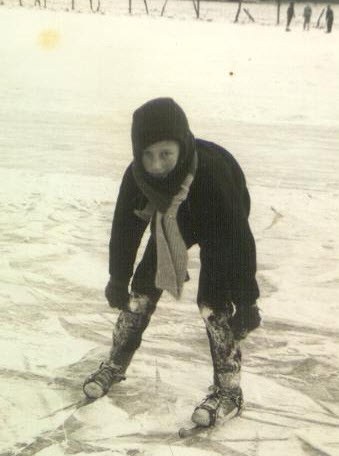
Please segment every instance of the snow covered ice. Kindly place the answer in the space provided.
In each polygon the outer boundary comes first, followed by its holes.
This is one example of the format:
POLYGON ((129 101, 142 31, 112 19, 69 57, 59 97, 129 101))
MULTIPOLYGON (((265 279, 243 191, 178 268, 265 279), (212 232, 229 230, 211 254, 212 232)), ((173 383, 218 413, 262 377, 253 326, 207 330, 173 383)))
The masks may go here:
MULTIPOLYGON (((7 2, 0 9, 0 176, 1 304, 0 355, 0 455, 53 456, 68 454, 173 456, 256 455, 339 455, 339 396, 338 373, 339 283, 338 242, 339 197, 338 58, 338 27, 329 35, 313 28, 305 34, 298 18, 290 34, 272 24, 234 24, 215 15, 216 3, 202 8, 211 20, 194 21, 192 12, 179 17, 177 2, 167 6, 176 10, 174 20, 152 16, 113 14, 68 13, 60 8, 55 12, 16 7, 7 2), (198 249, 190 251, 189 274, 182 302, 176 303, 165 294, 128 372, 128 380, 114 387, 107 396, 83 408, 82 382, 109 350, 112 326, 117 316, 106 303, 102 293, 107 280, 108 244, 113 210, 123 170, 131 160, 130 121, 133 110, 149 98, 171 95, 186 111, 195 135, 220 143, 235 155, 245 172, 252 199, 251 224, 257 243, 263 324, 244 344, 243 383, 246 407, 241 417, 193 439, 179 440, 176 431, 188 421, 194 406, 206 393, 213 376, 205 331, 195 303, 199 264, 198 249)), ((272 6, 255 5, 249 9, 264 18, 267 10, 274 17, 272 6)))

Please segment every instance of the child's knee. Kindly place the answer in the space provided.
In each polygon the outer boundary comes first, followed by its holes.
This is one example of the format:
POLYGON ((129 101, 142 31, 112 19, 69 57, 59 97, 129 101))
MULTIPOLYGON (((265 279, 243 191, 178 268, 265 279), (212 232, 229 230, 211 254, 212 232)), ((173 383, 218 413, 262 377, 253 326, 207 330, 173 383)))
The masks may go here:
POLYGON ((234 307, 232 303, 228 303, 221 309, 216 309, 211 305, 207 303, 199 303, 199 307, 200 313, 204 321, 207 326, 212 324, 213 326, 222 325, 228 325, 228 321, 232 316, 234 312, 234 307))
POLYGON ((199 304, 199 309, 201 316, 203 319, 206 324, 212 316, 213 318, 214 313, 213 309, 206 304, 202 303, 203 304, 199 304))
POLYGON ((128 310, 133 313, 138 314, 140 314, 150 316, 154 312, 155 308, 155 304, 148 296, 140 294, 134 293, 132 293, 128 306, 128 310))

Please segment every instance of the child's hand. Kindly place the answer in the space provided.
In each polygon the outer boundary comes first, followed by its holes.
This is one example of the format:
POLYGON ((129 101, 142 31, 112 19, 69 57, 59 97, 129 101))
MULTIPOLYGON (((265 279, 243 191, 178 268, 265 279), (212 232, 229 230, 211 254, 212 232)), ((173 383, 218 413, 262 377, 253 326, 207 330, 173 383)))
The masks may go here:
POLYGON ((105 288, 105 296, 111 308, 116 308, 122 310, 126 308, 129 301, 129 296, 128 289, 120 285, 113 282, 111 277, 105 288))
POLYGON ((237 340, 244 339, 247 335, 247 334, 255 329, 259 326, 261 322, 261 318, 258 306, 254 304, 249 307, 242 307, 238 306, 235 315, 231 318, 229 323, 234 335, 234 338, 237 340))

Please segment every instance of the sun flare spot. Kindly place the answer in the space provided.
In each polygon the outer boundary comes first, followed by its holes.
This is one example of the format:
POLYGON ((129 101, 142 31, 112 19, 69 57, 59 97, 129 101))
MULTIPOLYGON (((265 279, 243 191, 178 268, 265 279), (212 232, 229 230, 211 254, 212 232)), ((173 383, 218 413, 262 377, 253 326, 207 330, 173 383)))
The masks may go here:
POLYGON ((55 49, 58 45, 60 41, 60 35, 58 31, 53 29, 48 29, 41 31, 39 35, 38 36, 38 42, 41 47, 45 50, 51 50, 55 49))

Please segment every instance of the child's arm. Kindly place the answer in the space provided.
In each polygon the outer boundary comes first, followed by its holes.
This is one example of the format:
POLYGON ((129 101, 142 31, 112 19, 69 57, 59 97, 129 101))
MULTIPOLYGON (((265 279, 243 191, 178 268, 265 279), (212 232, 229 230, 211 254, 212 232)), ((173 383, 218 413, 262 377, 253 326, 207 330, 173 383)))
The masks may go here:
POLYGON ((117 201, 112 226, 111 237, 109 247, 109 272, 111 277, 109 290, 110 304, 115 307, 122 307, 128 302, 129 296, 128 288, 130 279, 132 275, 137 252, 144 232, 148 224, 135 215, 134 209, 142 209, 144 204, 146 204, 146 200, 136 185, 132 172, 131 166, 129 166, 124 174, 117 201))
POLYGON ((232 262, 232 300, 236 307, 241 307, 245 308, 254 304, 259 296, 259 291, 255 277, 256 271, 256 248, 254 238, 251 231, 248 220, 250 209, 250 198, 243 173, 240 168, 235 169, 233 187, 231 208, 232 220, 230 228, 231 238, 232 262))
POLYGON ((254 239, 248 223, 248 219, 250 208, 250 199, 244 176, 237 162, 228 156, 227 160, 218 160, 214 163, 209 187, 211 191, 210 198, 211 202, 208 217, 208 236, 201 245, 201 267, 199 289, 199 299, 218 307, 222 306, 231 300, 237 308, 247 308, 254 304, 259 295, 259 291, 255 277, 256 271, 256 251, 254 239))

